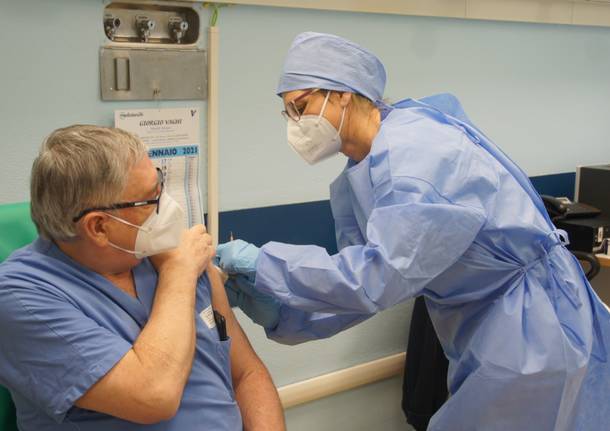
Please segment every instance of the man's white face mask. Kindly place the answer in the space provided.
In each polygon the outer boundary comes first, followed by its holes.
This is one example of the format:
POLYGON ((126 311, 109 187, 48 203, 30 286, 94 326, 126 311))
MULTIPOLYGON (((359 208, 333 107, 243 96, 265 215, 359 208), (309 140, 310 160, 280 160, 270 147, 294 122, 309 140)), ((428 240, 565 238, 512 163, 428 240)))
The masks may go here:
POLYGON ((186 229, 186 225, 183 211, 179 204, 167 193, 163 192, 160 197, 159 208, 158 215, 155 210, 145 221, 142 225, 138 226, 106 212, 111 218, 138 229, 134 250, 128 250, 109 242, 111 246, 120 250, 134 255, 139 259, 157 254, 173 249, 179 245, 182 232, 186 229))
POLYGON ((330 90, 326 96, 321 111, 319 115, 302 115, 298 122, 288 117, 287 132, 287 138, 290 145, 301 157, 311 165, 315 164, 339 152, 341 148, 341 139, 340 134, 344 120, 346 108, 344 107, 342 113, 338 131, 323 115, 330 95, 330 90))

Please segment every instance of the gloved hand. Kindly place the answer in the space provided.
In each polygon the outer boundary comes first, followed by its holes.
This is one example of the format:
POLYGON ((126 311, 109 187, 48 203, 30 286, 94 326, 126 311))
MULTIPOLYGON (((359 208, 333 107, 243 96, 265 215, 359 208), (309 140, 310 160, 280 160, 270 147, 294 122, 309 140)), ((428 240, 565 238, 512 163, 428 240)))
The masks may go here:
POLYGON ((272 297, 257 291, 254 286, 256 273, 256 265, 259 253, 259 248, 242 240, 235 240, 217 246, 216 250, 217 264, 230 277, 225 284, 225 289, 231 306, 238 307, 256 323, 267 329, 275 328, 279 320, 280 303, 272 297))
POLYGON ((230 275, 235 274, 242 274, 248 277, 250 282, 254 283, 256 271, 256 264, 259 252, 259 248, 240 239, 217 245, 216 251, 217 262, 224 272, 230 275))
POLYGON ((225 284, 225 288, 230 305, 238 307, 256 323, 267 329, 271 329, 277 326, 279 319, 280 303, 272 297, 261 293, 255 289, 253 280, 244 275, 238 274, 229 277, 225 284))

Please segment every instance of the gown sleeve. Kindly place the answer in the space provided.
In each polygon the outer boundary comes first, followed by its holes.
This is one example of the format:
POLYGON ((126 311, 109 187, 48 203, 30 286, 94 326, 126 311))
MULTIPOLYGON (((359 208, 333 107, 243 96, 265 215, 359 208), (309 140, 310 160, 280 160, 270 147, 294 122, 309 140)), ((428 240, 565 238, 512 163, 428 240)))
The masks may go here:
POLYGON ((350 192, 347 180, 344 175, 340 175, 331 185, 331 206, 334 222, 335 220, 335 231, 337 246, 339 250, 351 245, 361 245, 366 242, 362 234, 353 210, 349 196, 350 192))
POLYGON ((282 305, 280 311, 280 316, 279 323, 274 329, 266 329, 266 333, 267 337, 279 343, 289 345, 294 345, 308 341, 321 339, 330 337, 342 331, 358 324, 372 317, 375 314, 341 314, 314 312, 308 312, 282 305))
MULTIPOLYGON (((365 244, 345 247, 338 253, 330 256, 325 249, 317 246, 295 245, 273 242, 266 244, 261 250, 257 264, 256 289, 272 296, 291 309, 314 313, 347 314, 373 314, 419 294, 429 282, 456 262, 471 244, 486 221, 483 209, 454 203, 441 196, 431 185, 418 178, 401 178, 401 188, 410 191, 398 197, 385 199, 386 203, 373 209, 367 223, 367 240, 365 244)), ((280 324, 292 321, 286 310, 285 320, 280 319, 280 324)))

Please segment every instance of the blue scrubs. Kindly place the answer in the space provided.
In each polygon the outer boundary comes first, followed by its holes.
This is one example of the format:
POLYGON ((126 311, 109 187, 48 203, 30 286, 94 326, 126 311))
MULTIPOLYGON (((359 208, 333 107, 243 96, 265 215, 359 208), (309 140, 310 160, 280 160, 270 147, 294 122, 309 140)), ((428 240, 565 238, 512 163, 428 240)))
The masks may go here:
POLYGON ((282 302, 280 324, 267 334, 283 343, 293 344, 334 334, 408 298, 424 294, 435 328, 450 363, 448 381, 451 397, 430 421, 429 430, 471 431, 476 430, 592 431, 610 429, 610 372, 607 348, 610 344, 610 315, 591 288, 574 256, 565 247, 567 236, 552 225, 541 201, 525 174, 467 119, 458 101, 448 94, 416 101, 408 99, 395 105, 385 116, 368 156, 358 164, 351 162, 331 187, 331 203, 340 253, 330 256, 320 247, 269 243, 262 248, 256 266, 256 288, 282 302))
POLYGON ((0 266, 0 384, 9 389, 16 404, 19 429, 23 431, 48 431, 71 430, 94 431, 147 430, 180 431, 200 429, 242 431, 241 417, 233 392, 229 357, 230 341, 220 342, 216 327, 210 328, 198 315, 211 305, 209 280, 205 276, 198 279, 196 320, 197 336, 195 357, 179 410, 173 419, 153 425, 140 425, 103 414, 74 407, 74 402, 111 369, 131 348, 149 318, 157 285, 157 273, 146 258, 133 270, 137 299, 120 290, 105 278, 73 261, 49 241, 40 239, 14 253, 0 266))

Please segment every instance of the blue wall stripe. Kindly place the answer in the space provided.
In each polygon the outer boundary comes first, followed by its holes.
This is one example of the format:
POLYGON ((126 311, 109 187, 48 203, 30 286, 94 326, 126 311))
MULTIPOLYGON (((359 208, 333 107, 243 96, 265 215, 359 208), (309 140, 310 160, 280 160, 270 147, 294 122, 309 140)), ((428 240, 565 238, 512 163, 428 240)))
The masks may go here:
POLYGON ((558 197, 563 196, 567 197, 572 200, 574 199, 575 179, 575 172, 571 172, 567 173, 563 173, 550 175, 535 176, 530 178, 534 186, 539 193, 558 197))
POLYGON ((219 216, 219 242, 227 241, 231 232, 236 239, 240 238, 259 246, 270 241, 276 241, 295 244, 314 244, 325 248, 332 254, 336 253, 337 249, 334 230, 334 225, 329 200, 312 202, 221 212, 219 216))
MULTIPOLYGON (((219 216, 219 242, 227 242, 232 231, 233 236, 255 244, 259 246, 270 241, 276 241, 294 244, 314 244, 326 248, 331 255, 337 252, 333 220, 329 200, 312 202, 221 212, 219 216)), ((566 196, 572 199, 574 190, 575 173, 563 173, 531 177, 532 184, 540 194, 547 194, 555 196, 566 196)))

